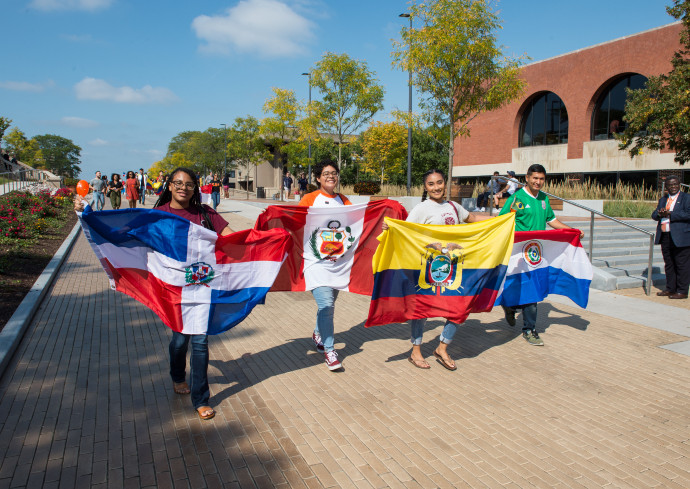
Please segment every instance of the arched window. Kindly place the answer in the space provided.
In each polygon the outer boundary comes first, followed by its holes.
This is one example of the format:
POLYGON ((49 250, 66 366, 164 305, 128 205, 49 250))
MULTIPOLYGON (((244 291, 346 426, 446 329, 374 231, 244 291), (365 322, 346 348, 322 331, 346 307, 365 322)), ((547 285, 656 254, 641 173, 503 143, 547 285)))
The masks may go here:
POLYGON ((559 96, 551 92, 545 92, 530 101, 523 115, 520 126, 519 147, 557 144, 568 143, 568 116, 566 108, 559 96))
POLYGON ((626 125, 623 119, 624 112, 627 95, 625 89, 629 88, 633 90, 643 88, 648 78, 638 74, 631 74, 613 80, 600 96, 598 100, 593 115, 591 140, 601 140, 612 139, 616 133, 622 133, 625 129, 626 125))

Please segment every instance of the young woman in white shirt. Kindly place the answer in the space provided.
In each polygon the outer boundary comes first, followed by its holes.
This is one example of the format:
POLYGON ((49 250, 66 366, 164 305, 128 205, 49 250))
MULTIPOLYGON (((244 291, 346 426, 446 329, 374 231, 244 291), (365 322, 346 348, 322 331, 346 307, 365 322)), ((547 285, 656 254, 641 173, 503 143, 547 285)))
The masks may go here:
MULTIPOLYGON (((423 177, 424 191, 421 203, 416 205, 408 215, 407 221, 423 224, 444 225, 454 225, 465 223, 477 222, 479 220, 459 204, 445 199, 446 189, 446 177, 442 170, 434 169, 426 172, 423 177)), ((423 356, 421 350, 423 331, 426 319, 410 320, 411 332, 412 351, 408 361, 418 368, 429 370, 430 366, 423 356)), ((447 320, 439 340, 439 345, 434 351, 434 355, 442 366, 449 370, 456 370, 455 361, 447 354, 447 347, 451 342, 459 324, 447 320)))

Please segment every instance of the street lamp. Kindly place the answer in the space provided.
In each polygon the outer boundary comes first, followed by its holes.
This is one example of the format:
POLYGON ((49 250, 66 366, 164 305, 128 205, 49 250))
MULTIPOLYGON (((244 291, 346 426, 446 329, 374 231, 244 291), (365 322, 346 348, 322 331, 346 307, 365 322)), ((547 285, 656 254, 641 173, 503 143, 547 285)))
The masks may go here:
POLYGON ((227 128, 225 123, 221 123, 220 125, 224 127, 224 170, 223 177, 224 179, 227 174, 227 128))
MULTIPOLYGON (((308 144, 308 182, 311 183, 311 138, 309 135, 308 144)), ((302 73, 302 76, 308 76, 309 96, 308 112, 308 116, 311 116, 311 72, 302 73)))
MULTIPOLYGON (((409 88, 408 119, 408 142, 407 165, 407 196, 411 195, 411 164, 412 156, 411 152, 412 146, 412 72, 410 67, 409 72, 409 80, 408 84, 409 88)), ((412 16, 408 13, 401 13, 398 17, 405 18, 409 18, 410 24, 410 30, 412 30, 412 16)))

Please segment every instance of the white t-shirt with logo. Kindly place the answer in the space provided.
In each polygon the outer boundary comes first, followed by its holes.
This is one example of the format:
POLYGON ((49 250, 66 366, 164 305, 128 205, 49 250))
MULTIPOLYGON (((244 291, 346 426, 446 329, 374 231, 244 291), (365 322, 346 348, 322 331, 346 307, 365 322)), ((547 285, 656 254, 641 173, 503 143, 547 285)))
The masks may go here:
POLYGON ((430 199, 427 199, 414 207, 407 217, 407 222, 413 222, 421 224, 446 225, 451 225, 460 224, 466 221, 470 214, 465 208, 455 202, 445 201, 442 203, 438 203, 430 199))

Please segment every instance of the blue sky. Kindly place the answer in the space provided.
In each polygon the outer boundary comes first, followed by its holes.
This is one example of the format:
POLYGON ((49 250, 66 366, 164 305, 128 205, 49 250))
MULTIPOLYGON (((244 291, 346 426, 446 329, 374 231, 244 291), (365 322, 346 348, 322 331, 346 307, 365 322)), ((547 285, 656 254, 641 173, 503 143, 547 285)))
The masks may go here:
MULTIPOLYGON (((385 110, 376 117, 382 119, 395 108, 407 109, 407 74, 391 68, 391 41, 408 21, 397 16, 409 6, 405 0, 208 0, 201 2, 174 0, 5 0, 3 4, 3 44, 0 80, 0 115, 7 117, 30 138, 39 134, 57 134, 71 139, 82 148, 82 176, 89 177, 97 170, 109 173, 146 168, 164 156, 169 140, 182 130, 204 130, 249 114, 263 118, 262 107, 274 87, 293 89, 302 100, 308 97, 307 78, 300 75, 312 67, 326 51, 344 53, 368 63, 386 89, 385 110)), ((496 3, 504 25, 498 36, 508 55, 526 54, 536 61, 673 22, 663 8, 670 2, 633 0, 605 3, 600 0, 505 0, 496 3)))

